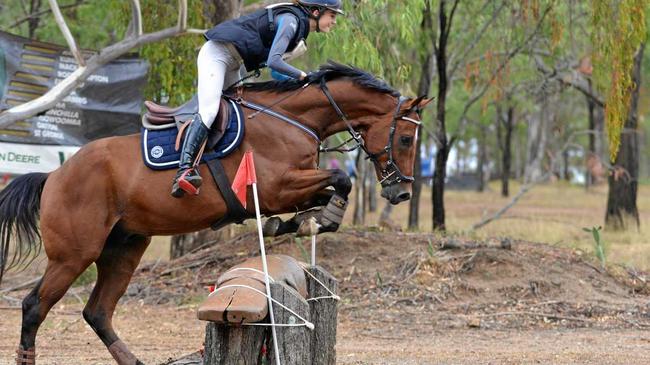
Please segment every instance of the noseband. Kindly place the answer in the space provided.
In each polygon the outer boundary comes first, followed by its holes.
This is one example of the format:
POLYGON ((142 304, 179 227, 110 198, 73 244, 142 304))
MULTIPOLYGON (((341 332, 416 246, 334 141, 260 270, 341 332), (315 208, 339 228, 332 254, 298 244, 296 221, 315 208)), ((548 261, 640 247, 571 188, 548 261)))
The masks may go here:
MULTIPOLYGON (((393 156, 393 142, 396 131, 397 121, 402 120, 407 121, 415 124, 419 126, 420 122, 411 118, 399 115, 400 108, 407 99, 403 96, 399 96, 398 103, 392 119, 389 136, 386 146, 378 152, 373 153, 368 150, 361 134, 354 129, 344 113, 333 98, 326 84, 324 76, 320 81, 320 87, 341 120, 345 122, 352 139, 356 142, 357 146, 351 149, 361 148, 367 155, 366 159, 370 159, 381 174, 381 178, 380 183, 382 187, 387 187, 402 182, 413 182, 415 177, 404 175, 395 162, 393 156), (385 167, 382 167, 378 159, 384 154, 388 154, 388 158, 385 167)), ((408 109, 404 115, 410 111, 408 109)))

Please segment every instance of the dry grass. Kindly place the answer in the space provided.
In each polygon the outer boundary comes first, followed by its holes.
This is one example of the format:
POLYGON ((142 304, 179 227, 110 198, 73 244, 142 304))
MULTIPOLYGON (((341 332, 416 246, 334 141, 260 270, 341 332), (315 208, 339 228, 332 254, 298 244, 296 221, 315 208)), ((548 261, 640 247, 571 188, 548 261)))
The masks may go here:
MULTIPOLYGON (((594 243, 590 234, 582 230, 583 227, 603 226, 607 194, 607 185, 602 185, 586 191, 583 187, 570 185, 563 182, 537 186, 526 195, 500 219, 477 231, 468 233, 477 238, 503 236, 582 249, 589 253, 593 252, 594 243)), ((645 270, 650 270, 650 236, 647 232, 650 228, 650 185, 640 185, 637 203, 641 218, 641 231, 615 232, 604 231, 602 235, 607 248, 607 258, 609 263, 629 265, 645 270)), ((471 191, 445 191, 446 222, 450 233, 457 234, 467 233, 470 226, 509 202, 511 198, 504 198, 499 195, 500 185, 494 182, 484 194, 471 191)), ((168 260, 170 237, 155 237, 145 255, 144 260, 168 260)), ((425 188, 421 200, 419 230, 425 232, 431 230, 432 209, 430 188, 425 188)), ((392 216, 393 221, 406 228, 409 207, 406 202, 395 207, 392 216)), ((380 211, 367 214, 366 226, 376 225, 380 211)), ((352 204, 345 218, 345 225, 352 225, 352 204)), ((516 194, 520 186, 517 182, 513 181, 511 185, 512 194, 516 194)), ((383 208, 384 200, 380 199, 379 211, 383 208)))
MULTIPOLYGON (((501 218, 474 232, 467 232, 472 225, 484 217, 492 214, 511 200, 500 196, 500 185, 496 183, 490 185, 490 189, 483 193, 471 191, 445 191, 446 220, 448 231, 453 234, 469 234, 477 238, 502 236, 581 249, 589 253, 593 252, 594 242, 590 233, 584 232, 582 227, 603 226, 606 206, 607 192, 607 185, 598 186, 587 191, 583 187, 570 185, 563 182, 557 182, 552 184, 540 185, 531 190, 512 208, 501 218)), ((641 220, 641 231, 634 229, 627 232, 617 232, 603 231, 602 236, 607 248, 608 262, 633 266, 645 270, 650 269, 650 236, 647 232, 650 228, 650 186, 644 185, 639 188, 637 203, 641 220)), ((421 200, 419 226, 419 231, 431 231, 432 213, 431 190, 425 187, 421 200)), ((404 203, 395 207, 391 218, 397 223, 406 228, 409 205, 404 203)), ((379 212, 367 214, 366 225, 375 225, 379 212)), ((511 195, 517 194, 520 185, 516 182, 511 182, 511 195)), ((349 211, 346 215, 346 223, 351 223, 353 215, 349 211)), ((380 202, 380 211, 384 203, 380 202)))

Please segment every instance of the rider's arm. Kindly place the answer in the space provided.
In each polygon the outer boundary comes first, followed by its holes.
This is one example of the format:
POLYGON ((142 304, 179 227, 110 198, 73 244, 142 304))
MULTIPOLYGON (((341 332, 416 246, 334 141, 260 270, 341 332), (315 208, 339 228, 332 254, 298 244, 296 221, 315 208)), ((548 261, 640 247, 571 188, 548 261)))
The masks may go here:
POLYGON ((301 79, 305 74, 304 72, 286 63, 282 58, 283 54, 287 51, 288 45, 293 38, 298 27, 298 21, 297 17, 291 14, 281 14, 276 18, 277 26, 277 31, 274 38, 267 61, 267 66, 272 70, 296 79, 301 79))

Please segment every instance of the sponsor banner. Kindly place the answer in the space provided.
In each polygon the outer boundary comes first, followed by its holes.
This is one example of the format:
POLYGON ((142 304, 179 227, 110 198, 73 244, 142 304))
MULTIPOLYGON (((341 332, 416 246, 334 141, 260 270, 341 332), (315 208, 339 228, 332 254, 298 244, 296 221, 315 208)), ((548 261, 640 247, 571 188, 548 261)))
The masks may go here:
POLYGON ((50 172, 56 169, 63 164, 66 160, 80 149, 80 147, 74 146, 34 145, 21 144, 0 142, 0 173, 23 174, 33 172, 50 172))
MULTIPOLYGON (((81 85, 51 109, 38 116, 19 122, 0 130, 0 142, 28 143, 42 145, 56 145, 79 146, 98 138, 139 132, 141 107, 143 102, 143 90, 146 80, 147 64, 144 60, 126 57, 118 59, 100 68, 81 85)), ((25 103, 42 95, 77 69, 77 63, 66 47, 35 41, 0 31, 0 111, 25 103)), ((96 52, 83 51, 84 58, 88 58, 96 52)))

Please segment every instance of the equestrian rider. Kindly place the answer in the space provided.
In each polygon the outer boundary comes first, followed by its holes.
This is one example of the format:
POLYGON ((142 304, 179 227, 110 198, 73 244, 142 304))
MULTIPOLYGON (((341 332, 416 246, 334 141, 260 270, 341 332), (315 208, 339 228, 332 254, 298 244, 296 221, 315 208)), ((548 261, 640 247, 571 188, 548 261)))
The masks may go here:
POLYGON ((198 110, 188 126, 182 147, 179 168, 174 180, 171 195, 178 198, 183 196, 185 192, 197 194, 202 181, 197 166, 199 161, 195 161, 203 144, 206 142, 209 130, 218 113, 222 90, 231 86, 240 80, 240 65, 244 65, 247 71, 253 71, 266 66, 270 67, 275 78, 279 74, 296 79, 305 80, 307 74, 285 62, 286 57, 305 49, 304 41, 312 31, 328 33, 336 23, 336 14, 343 14, 341 0, 296 0, 292 3, 276 4, 242 17, 221 23, 209 30, 204 35, 207 41, 199 51, 197 63, 198 69, 198 110))

